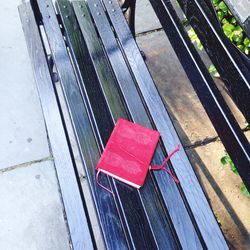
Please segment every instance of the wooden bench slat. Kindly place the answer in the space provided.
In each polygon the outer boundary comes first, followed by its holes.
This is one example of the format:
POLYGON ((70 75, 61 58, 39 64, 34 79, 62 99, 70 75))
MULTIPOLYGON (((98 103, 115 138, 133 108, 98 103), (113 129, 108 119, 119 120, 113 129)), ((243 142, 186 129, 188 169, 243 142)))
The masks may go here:
MULTIPOLYGON (((96 185, 95 174, 96 176, 95 167, 100 157, 99 149, 89 119, 89 114, 84 103, 80 92, 75 74, 68 55, 64 40, 61 33, 53 7, 52 1, 44 1, 42 0, 38 2, 39 11, 41 12, 43 23, 54 60, 56 64, 57 71, 60 79, 70 112, 78 142, 80 145, 81 157, 82 155, 85 165, 86 173, 91 184, 91 189, 95 203, 98 208, 97 213, 102 223, 101 224, 106 233, 106 243, 109 249, 127 249, 127 245, 126 240, 113 197, 104 190, 96 185)), ((103 181, 104 185, 109 185, 108 181, 105 178, 103 181)))
MULTIPOLYGON (((141 55, 135 52, 138 48, 129 30, 128 26, 124 18, 120 18, 122 15, 121 11, 116 1, 103 0, 104 4, 106 8, 120 43, 122 45, 123 51, 126 56, 132 71, 136 79, 141 92, 155 123, 156 127, 161 133, 164 145, 169 153, 175 144, 179 143, 179 140, 171 121, 167 113, 163 103, 148 71, 141 55)), ((209 247, 218 247, 227 248, 225 241, 217 222, 212 212, 191 165, 184 151, 182 151, 175 157, 171 161, 177 175, 181 182, 181 186, 187 199, 195 220, 205 243, 209 247), (216 235, 217 239, 216 241, 212 241, 213 235, 216 235)), ((165 14, 160 13, 164 16, 165 14)))
MULTIPOLYGON (((107 48, 115 48, 118 46, 112 32, 107 23, 104 12, 101 8, 97 8, 93 3, 89 2, 90 8, 93 8, 92 13, 96 14, 96 17, 93 16, 103 42, 106 43, 104 46, 109 57, 112 67, 114 70, 123 92, 133 120, 146 126, 151 127, 151 124, 141 100, 136 88, 135 84, 131 84, 133 79, 129 74, 126 63, 121 53, 118 48, 112 51, 107 48), (121 65, 123 65, 121 72, 117 65, 121 65), (106 29, 101 30, 100 26, 106 29), (116 60, 119 55, 119 61, 116 60)), ((164 173, 154 173, 157 177, 157 181, 162 183, 162 190, 164 190, 164 195, 165 199, 164 201, 167 205, 168 210, 171 214, 171 218, 173 221, 174 227, 178 227, 178 234, 183 246, 194 248, 199 246, 199 240, 194 227, 178 190, 172 179, 164 173), (195 232, 187 239, 185 237, 185 230, 191 231, 195 232)), ((158 151, 158 156, 160 156, 154 164, 159 164, 164 158, 163 154, 158 151)), ((95 3, 101 4, 95 0, 95 3)), ((81 18, 81 12, 78 16, 81 18)))
MULTIPOLYGON (((88 46, 90 53, 93 51, 92 57, 91 57, 95 70, 99 72, 98 76, 100 81, 107 83, 109 84, 103 84, 103 88, 105 88, 105 92, 108 96, 107 98, 111 99, 113 103, 117 103, 114 105, 110 105, 110 108, 113 113, 117 113, 122 118, 122 114, 126 111, 123 108, 121 97, 118 92, 116 87, 117 83, 115 77, 114 79, 113 73, 109 66, 109 62, 105 56, 103 56, 103 51, 100 45, 100 43, 99 39, 96 39, 90 36, 85 36, 84 32, 83 35, 88 41, 88 46), (108 95, 108 93, 112 93, 112 95, 108 95), (88 40, 91 39, 90 41, 88 40)), ((57 2, 60 4, 60 9, 61 13, 63 9, 65 5, 67 9, 63 12, 69 14, 69 20, 70 20, 72 13, 72 8, 67 6, 69 6, 69 2, 66 0, 61 0, 57 2)), ((86 30, 88 30, 88 26, 84 26, 86 30)), ((78 29, 77 31, 78 25, 76 29, 77 34, 78 36, 78 29)), ((72 19, 71 22, 76 23, 72 19)), ((88 23, 84 24, 88 25, 88 23)), ((66 22, 66 20, 63 21, 66 22)), ((73 24, 76 25, 78 24, 73 24)), ((83 29, 82 32, 84 31, 83 29)))
POLYGON ((34 75, 39 93, 41 103, 47 130, 52 152, 57 175, 61 191, 65 211, 69 228, 72 245, 74 250, 87 249, 94 249, 91 236, 92 234, 89 229, 88 220, 85 215, 85 210, 83 204, 82 197, 75 173, 74 168, 75 166, 72 160, 70 151, 65 133, 52 82, 43 46, 36 21, 29 2, 19 6, 19 11, 26 40, 29 54, 33 67, 34 75))
MULTIPOLYGON (((147 211, 149 211, 149 206, 151 213, 143 220, 150 218, 150 220, 155 222, 155 227, 154 234, 156 239, 161 239, 161 245, 159 246, 159 241, 157 241, 158 247, 164 247, 168 247, 168 249, 175 249, 176 244, 173 239, 171 235, 171 230, 167 235, 167 229, 169 226, 167 220, 166 220, 164 211, 162 209, 158 199, 157 198, 158 196, 153 186, 152 181, 149 177, 151 185, 150 189, 145 187, 144 195, 146 197, 142 197, 142 200, 144 200, 144 205, 140 209, 142 214, 143 213, 144 206, 147 211), (165 237, 161 237, 160 238, 161 234, 158 235, 158 231, 164 233, 165 230, 165 237), (145 198, 147 198, 147 202, 145 202, 145 198)), ((126 208, 125 214, 127 219, 129 228, 130 228, 131 234, 134 239, 135 243, 134 243, 136 248, 146 247, 146 242, 144 238, 142 238, 145 233, 141 234, 145 229, 141 228, 140 221, 136 222, 135 220, 135 216, 134 212, 130 213, 131 207, 136 206, 135 199, 131 194, 131 190, 128 190, 127 186, 127 194, 125 197, 121 197, 123 203, 124 203, 123 207, 126 208), (145 246, 142 245, 142 240, 145 241, 145 246), (138 228, 133 225, 139 225, 138 228)), ((90 43, 94 43, 99 38, 92 36, 95 31, 93 25, 91 30, 90 27, 90 23, 81 21, 82 26, 87 29, 90 36, 95 39, 90 43)), ((97 49, 98 53, 98 57, 100 60, 100 56, 102 48, 96 48, 91 55, 95 55, 97 49)), ((80 3, 73 2, 77 8, 86 11, 86 7, 79 5, 80 3)), ((114 123, 112 124, 104 124, 102 125, 110 129, 109 134, 111 133, 114 123)), ((85 15, 86 17, 87 13, 86 12, 82 12, 79 14, 80 16, 85 15)), ((94 96, 88 98, 92 99, 98 102, 94 96)), ((124 112, 122 117, 127 117, 126 113, 124 112)), ((139 197, 142 195, 139 191, 139 197)), ((133 192, 135 191, 132 187, 133 192)), ((111 92, 109 95, 111 96, 111 92)), ((112 103, 116 105, 116 103, 112 103)), ((68 34, 73 35, 74 34, 68 34)))
POLYGON ((183 10, 185 15, 188 19, 202 43, 206 51, 219 72, 221 77, 228 89, 232 97, 236 104, 242 112, 249 124, 250 122, 250 72, 236 48, 225 35, 218 20, 214 17, 209 9, 206 5, 203 0, 198 1, 192 0, 187 1, 181 0, 179 2, 183 10))
POLYGON ((239 126, 217 87, 195 48, 191 42, 178 17, 171 3, 167 1, 156 0, 151 2, 152 5, 159 17, 163 27, 185 71, 199 98, 206 111, 227 151, 238 168, 239 174, 249 190, 250 188, 250 170, 249 166, 250 162, 250 145, 244 134, 241 130, 239 126))

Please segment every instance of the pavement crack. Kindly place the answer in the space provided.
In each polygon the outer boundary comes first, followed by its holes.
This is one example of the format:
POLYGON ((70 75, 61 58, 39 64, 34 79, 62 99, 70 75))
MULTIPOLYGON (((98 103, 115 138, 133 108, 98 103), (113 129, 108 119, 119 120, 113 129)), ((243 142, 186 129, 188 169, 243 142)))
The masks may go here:
MULTIPOLYGON (((205 146, 206 145, 217 141, 221 141, 219 137, 220 136, 214 136, 216 137, 206 138, 202 140, 199 140, 189 145, 184 146, 185 150, 188 150, 196 148, 201 146, 205 146)), ((246 127, 241 129, 243 133, 245 133, 249 131, 250 131, 250 128, 248 127, 246 127)))
POLYGON ((188 145, 184 147, 186 151, 187 150, 193 149, 201 146, 204 146, 213 142, 220 141, 220 139, 217 135, 216 137, 208 138, 203 139, 205 140, 201 140, 197 141, 190 145, 188 145))
POLYGON ((13 166, 7 167, 3 169, 0 169, 0 174, 3 173, 11 171, 16 169, 19 168, 29 167, 30 165, 43 162, 48 161, 52 161, 53 159, 53 157, 51 156, 50 156, 40 159, 32 161, 19 164, 13 166))
POLYGON ((158 29, 154 29, 146 31, 145 31, 138 33, 136 33, 136 39, 138 37, 145 36, 152 33, 158 32, 163 30, 163 28, 156 28, 158 29))

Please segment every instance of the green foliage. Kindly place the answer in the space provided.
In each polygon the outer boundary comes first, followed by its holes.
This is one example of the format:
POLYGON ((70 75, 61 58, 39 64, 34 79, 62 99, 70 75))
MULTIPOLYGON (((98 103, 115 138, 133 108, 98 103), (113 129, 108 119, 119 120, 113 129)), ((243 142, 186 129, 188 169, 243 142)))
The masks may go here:
POLYGON ((218 77, 219 79, 220 75, 217 70, 215 66, 212 64, 208 67, 210 68, 208 69, 210 74, 215 77, 218 77))
MULTIPOLYGON (((213 0, 213 4, 217 13, 220 23, 221 21, 222 28, 225 34, 233 44, 249 57, 250 57, 250 40, 246 35, 246 34, 243 30, 238 23, 236 19, 232 14, 226 4, 221 0, 213 0)), ((192 27, 188 32, 188 34, 192 42, 196 44, 198 49, 200 50, 204 49, 203 48, 202 44, 192 27)), ((209 70, 210 74, 215 77, 220 77, 220 76, 217 70, 214 65, 210 65, 209 70)), ((187 23, 186 19, 184 19, 182 24, 186 25, 187 23)))
POLYGON ((237 175, 239 175, 238 171, 233 162, 228 154, 229 153, 225 153, 225 155, 221 158, 221 162, 224 166, 225 165, 229 164, 231 170, 237 175))
POLYGON ((187 26, 189 23, 188 19, 185 17, 181 20, 181 22, 183 26, 187 26))
MULTIPOLYGON (((231 170, 237 175, 239 175, 238 171, 232 160, 226 151, 225 154, 221 159, 222 160, 220 160, 223 165, 229 165, 231 170)), ((241 190, 242 194, 246 196, 246 197, 250 197, 250 194, 246 187, 244 183, 242 181, 241 186, 241 190)))
POLYGON ((244 53, 249 57, 250 55, 250 40, 246 35, 246 34, 240 26, 237 21, 228 8, 224 1, 220 0, 213 0, 213 3, 215 7, 217 14, 222 26, 223 30, 225 34, 230 40, 233 44, 234 44, 244 53))
POLYGON ((200 40, 195 32, 193 28, 190 28, 188 31, 188 35, 192 42, 192 43, 196 44, 196 45, 199 50, 202 50, 203 48, 203 46, 200 40))
POLYGON ((242 181, 241 186, 241 190, 243 194, 247 197, 250 197, 250 194, 246 187, 244 183, 242 181))

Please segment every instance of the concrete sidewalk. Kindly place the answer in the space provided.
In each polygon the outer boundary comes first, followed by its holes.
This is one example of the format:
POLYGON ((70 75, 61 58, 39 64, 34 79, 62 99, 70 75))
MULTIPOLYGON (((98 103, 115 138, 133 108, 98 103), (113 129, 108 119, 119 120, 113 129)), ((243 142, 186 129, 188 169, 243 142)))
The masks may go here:
POLYGON ((50 159, 50 154, 44 122, 39 100, 27 51, 24 37, 18 13, 17 6, 22 2, 17 0, 10 1, 2 1, 0 11, 0 29, 1 33, 0 46, 0 74, 1 78, 0 89, 0 113, 1 117, 0 130, 0 227, 0 249, 4 250, 51 249, 69 249, 69 239, 63 211, 55 169, 53 163, 50 159))

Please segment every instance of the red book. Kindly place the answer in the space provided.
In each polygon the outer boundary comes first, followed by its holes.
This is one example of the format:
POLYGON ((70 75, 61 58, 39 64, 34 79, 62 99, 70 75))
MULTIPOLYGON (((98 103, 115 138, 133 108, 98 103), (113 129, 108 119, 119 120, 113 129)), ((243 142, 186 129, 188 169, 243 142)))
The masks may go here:
POLYGON ((96 167, 98 173, 101 172, 136 188, 140 188, 144 183, 155 150, 160 136, 159 132, 133 123, 123 119, 119 118, 111 135, 109 139, 102 155, 96 167))

